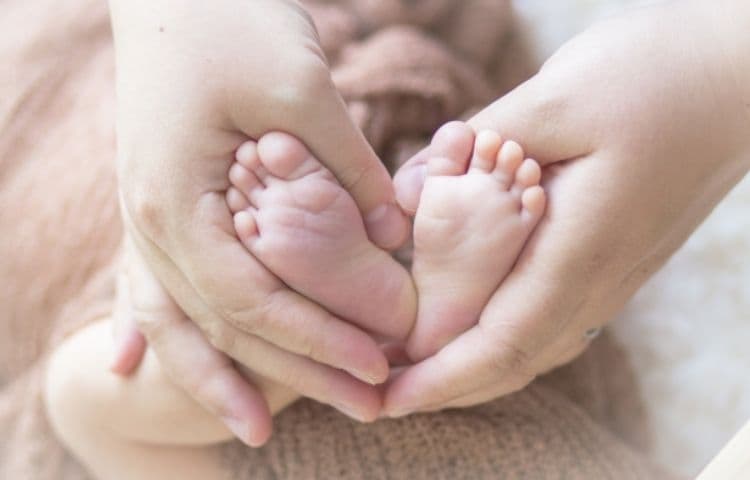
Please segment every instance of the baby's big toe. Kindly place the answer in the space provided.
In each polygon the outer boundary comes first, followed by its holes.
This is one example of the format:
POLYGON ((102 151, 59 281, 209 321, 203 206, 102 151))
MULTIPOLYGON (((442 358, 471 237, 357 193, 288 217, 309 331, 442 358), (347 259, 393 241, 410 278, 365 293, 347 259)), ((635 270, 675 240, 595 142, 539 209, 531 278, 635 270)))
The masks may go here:
POLYGON ((414 214, 418 208, 421 194, 427 175, 459 175, 465 172, 473 149, 474 137, 473 130, 466 124, 462 122, 450 122, 439 129, 435 134, 429 146, 422 150, 399 169, 394 178, 394 184, 397 201, 406 212, 414 214))
POLYGON ((300 140, 286 133, 280 132, 272 132, 263 136, 258 143, 258 154, 261 162, 273 176, 285 180, 294 180, 324 168, 300 140))

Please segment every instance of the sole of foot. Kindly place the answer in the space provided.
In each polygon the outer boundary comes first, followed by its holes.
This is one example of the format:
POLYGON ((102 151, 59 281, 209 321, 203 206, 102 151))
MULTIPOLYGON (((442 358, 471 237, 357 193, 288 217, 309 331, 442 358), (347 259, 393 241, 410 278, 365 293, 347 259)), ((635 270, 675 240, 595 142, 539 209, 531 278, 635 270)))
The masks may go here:
POLYGON ((411 278, 407 271, 388 254, 369 241, 361 215, 353 199, 332 174, 298 139, 285 133, 271 132, 256 141, 247 141, 236 151, 236 160, 229 170, 230 187, 226 195, 226 201, 233 215, 237 235, 248 250, 273 273, 291 288, 318 303, 335 315, 367 330, 390 338, 403 339, 412 327, 416 309, 416 296, 411 278))
POLYGON ((544 214, 546 203, 545 192, 540 185, 541 170, 536 161, 525 158, 522 148, 512 140, 504 142, 496 132, 482 130, 467 147, 466 126, 453 122, 439 131, 427 152, 434 156, 422 162, 424 184, 420 187, 412 178, 410 187, 420 191, 414 226, 414 253, 413 276, 418 292, 418 317, 407 344, 408 355, 415 361, 431 356, 454 338, 476 324, 484 307, 512 268, 530 235, 544 214))

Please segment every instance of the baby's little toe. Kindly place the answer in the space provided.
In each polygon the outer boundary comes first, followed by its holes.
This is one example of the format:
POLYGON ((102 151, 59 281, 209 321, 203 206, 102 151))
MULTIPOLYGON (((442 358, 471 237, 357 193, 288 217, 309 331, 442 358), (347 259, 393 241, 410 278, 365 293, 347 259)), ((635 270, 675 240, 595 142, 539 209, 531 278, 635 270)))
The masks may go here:
POLYGON ((544 213, 546 202, 546 196, 542 186, 536 185, 524 190, 521 198, 522 208, 522 215, 532 226, 536 224, 544 213))

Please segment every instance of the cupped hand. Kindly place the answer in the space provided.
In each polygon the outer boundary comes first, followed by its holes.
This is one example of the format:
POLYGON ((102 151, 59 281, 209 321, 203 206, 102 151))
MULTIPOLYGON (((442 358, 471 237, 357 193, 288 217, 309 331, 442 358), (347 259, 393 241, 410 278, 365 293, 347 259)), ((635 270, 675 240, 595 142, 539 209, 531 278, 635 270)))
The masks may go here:
MULTIPOLYGON (((288 131, 302 140, 329 168, 357 202, 372 241, 383 248, 397 247, 407 234, 407 222, 395 204, 390 177, 348 115, 344 104, 333 85, 312 24, 297 2, 285 0, 157 1, 114 0, 110 1, 116 50, 118 103, 118 171, 125 228, 130 240, 185 314, 197 324, 211 345, 239 363, 302 394, 333 405, 359 419, 374 419, 380 407, 380 397, 372 384, 384 381, 388 374, 388 364, 375 341, 367 334, 289 289, 250 255, 236 237, 224 196, 229 184, 227 173, 238 145, 271 130, 288 131)), ((181 336, 169 321, 149 321, 140 327, 167 370, 185 372, 200 362, 173 354, 181 336)), ((247 411, 235 410, 225 377, 215 378, 214 394, 207 394, 202 384, 184 385, 210 409, 228 415, 245 424, 270 424, 249 417, 247 411)))
POLYGON ((272 432, 271 417, 300 397, 297 393, 256 374, 249 369, 235 366, 230 357, 212 347, 196 324, 187 318, 154 276, 132 243, 126 239, 117 279, 116 299, 112 317, 116 348, 110 368, 114 373, 128 377, 137 370, 146 352, 147 343, 140 330, 145 325, 157 324, 170 331, 170 341, 162 344, 156 353, 170 380, 192 394, 194 399, 223 421, 229 430, 238 438, 250 446, 261 446, 272 432))
MULTIPOLYGON (((493 129, 504 138, 518 141, 530 156, 544 165, 544 185, 549 197, 548 211, 511 272, 486 306, 477 325, 459 336, 435 355, 411 367, 392 380, 386 392, 385 411, 390 416, 478 404, 522 388, 536 376, 578 356, 598 331, 670 256, 748 170, 750 163, 748 68, 750 51, 750 9, 741 2, 674 2, 601 23, 572 40, 547 62, 539 74, 471 119, 469 123, 474 130, 493 129)), ((445 156, 434 144, 403 167, 395 179, 397 191, 408 191, 424 159, 445 156)), ((415 196, 399 194, 406 210, 414 211, 415 196)))

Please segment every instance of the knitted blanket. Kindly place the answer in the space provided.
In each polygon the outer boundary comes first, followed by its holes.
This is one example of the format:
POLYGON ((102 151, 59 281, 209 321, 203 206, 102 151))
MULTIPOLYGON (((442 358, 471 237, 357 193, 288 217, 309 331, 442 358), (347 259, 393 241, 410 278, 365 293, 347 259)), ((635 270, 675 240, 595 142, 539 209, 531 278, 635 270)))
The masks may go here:
MULTIPOLYGON (((90 478, 55 439, 42 410, 41 383, 46 357, 66 335, 110 310, 114 289, 112 266, 123 234, 117 212, 113 130, 114 106, 113 54, 106 8, 100 0, 4 0, 0 22, 0 253, 0 478, 39 480, 85 479, 90 478)), ((542 378, 518 393, 478 407, 360 425, 308 399, 298 402, 277 417, 275 436, 266 447, 253 451, 236 442, 211 447, 236 479, 389 478, 621 479, 670 478, 638 453, 647 448, 647 428, 627 361, 605 334, 577 361, 542 378)), ((389 167, 395 167, 423 144, 442 122, 463 116, 496 98, 529 75, 532 69, 515 29, 510 6, 506 0, 377 0, 320 1, 305 2, 315 21, 336 82, 349 105, 354 119, 389 167)))

